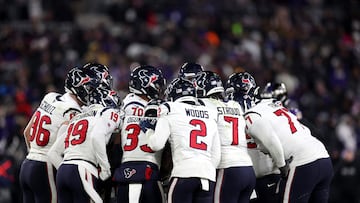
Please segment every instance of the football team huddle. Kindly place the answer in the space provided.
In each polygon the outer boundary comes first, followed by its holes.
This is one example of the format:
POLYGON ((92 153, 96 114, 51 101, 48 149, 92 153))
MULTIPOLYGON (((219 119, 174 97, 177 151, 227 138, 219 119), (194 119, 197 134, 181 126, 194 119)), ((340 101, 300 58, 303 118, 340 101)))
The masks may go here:
POLYGON ((167 84, 160 68, 149 65, 140 65, 132 70, 129 80, 129 93, 122 99, 113 87, 112 77, 107 67, 97 63, 89 63, 81 67, 74 67, 68 73, 65 80, 65 94, 51 92, 46 94, 24 130, 24 137, 29 152, 21 167, 20 178, 24 202, 54 202, 67 203, 110 202, 112 198, 118 203, 126 202, 133 203, 179 203, 196 202, 200 203, 285 202, 309 202, 324 203, 328 202, 330 184, 333 176, 332 164, 325 146, 311 134, 310 129, 301 122, 296 110, 287 107, 287 92, 284 83, 268 83, 265 88, 260 88, 251 74, 245 71, 232 73, 223 84, 221 77, 215 72, 206 70, 198 63, 186 62, 181 66, 178 76, 167 84))

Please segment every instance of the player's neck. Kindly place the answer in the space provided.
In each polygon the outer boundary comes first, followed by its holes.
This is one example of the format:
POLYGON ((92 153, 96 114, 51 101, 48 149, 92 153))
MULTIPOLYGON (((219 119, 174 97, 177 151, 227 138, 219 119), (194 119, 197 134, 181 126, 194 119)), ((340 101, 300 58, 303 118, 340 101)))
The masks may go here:
POLYGON ((151 100, 146 96, 148 95, 142 94, 138 94, 139 97, 148 102, 149 101, 151 100))
POLYGON ((72 99, 80 106, 86 105, 84 104, 79 100, 75 94, 69 93, 71 94, 69 94, 72 99))

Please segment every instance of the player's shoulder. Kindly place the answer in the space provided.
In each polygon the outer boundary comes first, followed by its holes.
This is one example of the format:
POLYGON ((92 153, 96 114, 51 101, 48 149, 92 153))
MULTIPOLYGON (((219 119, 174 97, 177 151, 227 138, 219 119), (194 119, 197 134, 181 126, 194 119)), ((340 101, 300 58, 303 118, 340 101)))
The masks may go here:
POLYGON ((41 102, 38 108, 52 115, 58 115, 61 117, 65 117, 67 113, 68 114, 75 115, 75 114, 80 112, 81 111, 81 107, 77 104, 77 102, 72 99, 69 95, 56 93, 57 92, 50 92, 45 95, 41 102))
POLYGON ((159 113, 160 117, 164 115, 166 115, 170 113, 171 111, 172 110, 176 108, 176 104, 174 107, 174 102, 167 101, 159 105, 159 113))
POLYGON ((224 104, 224 103, 216 99, 208 98, 202 98, 204 99, 199 99, 199 103, 202 104, 208 108, 212 108, 215 109, 219 106, 223 106, 224 104))
POLYGON ((63 96, 59 93, 55 92, 50 92, 48 93, 43 97, 42 102, 45 101, 48 103, 52 103, 57 101, 61 101, 61 96, 63 96))
POLYGON ((137 95, 133 93, 129 93, 128 96, 127 94, 123 100, 123 109, 126 109, 130 107, 131 109, 131 106, 136 106, 145 107, 147 103, 148 102, 137 95))

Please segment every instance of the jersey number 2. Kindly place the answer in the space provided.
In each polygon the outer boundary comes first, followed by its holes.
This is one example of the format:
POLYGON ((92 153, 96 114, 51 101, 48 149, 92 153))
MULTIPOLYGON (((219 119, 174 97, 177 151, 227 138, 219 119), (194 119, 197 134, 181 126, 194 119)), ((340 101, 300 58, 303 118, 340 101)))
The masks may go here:
POLYGON ((194 119, 190 121, 190 124, 196 127, 197 126, 201 127, 199 128, 201 129, 192 130, 190 133, 190 147, 197 149, 203 150, 207 150, 207 144, 203 142, 198 143, 197 140, 198 136, 203 137, 205 137, 207 134, 207 130, 206 125, 203 121, 196 119, 194 119))

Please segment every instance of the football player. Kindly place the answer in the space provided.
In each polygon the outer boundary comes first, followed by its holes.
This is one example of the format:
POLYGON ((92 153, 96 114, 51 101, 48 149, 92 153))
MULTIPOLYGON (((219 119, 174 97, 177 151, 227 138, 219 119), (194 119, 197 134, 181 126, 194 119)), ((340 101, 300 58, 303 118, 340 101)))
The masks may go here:
MULTIPOLYGON (((253 138, 246 134, 248 152, 252 160, 253 168, 255 172, 256 178, 256 184, 255 189, 256 195, 252 195, 251 200, 252 203, 269 202, 279 202, 279 194, 277 186, 281 178, 280 171, 276 166, 273 161, 273 160, 269 154, 261 152, 253 138)), ((230 102, 231 101, 235 101, 240 104, 243 111, 246 111, 254 105, 255 105, 255 97, 257 94, 258 88, 256 84, 255 79, 249 74, 245 72, 238 73, 234 73, 230 75, 226 83, 226 94, 230 102)), ((276 153, 282 154, 282 147, 278 144, 274 146, 274 150, 279 151, 276 153)), ((278 158, 281 159, 279 162, 283 163, 283 155, 278 158)))
POLYGON ((197 94, 198 98, 205 102, 206 106, 214 108, 218 113, 218 127, 221 144, 221 160, 218 167, 215 194, 215 202, 232 203, 240 203, 249 202, 250 196, 255 186, 256 179, 251 159, 247 151, 247 146, 245 134, 245 121, 243 117, 243 112, 240 105, 234 99, 224 103, 224 88, 220 76, 214 72, 208 71, 204 71, 196 77, 197 94))
POLYGON ((56 170, 48 160, 47 153, 57 138, 58 133, 66 129, 61 127, 64 122, 68 121, 75 115, 81 111, 81 106, 89 104, 89 94, 98 86, 100 82, 92 71, 74 67, 68 73, 65 82, 65 94, 61 94, 53 92, 46 94, 27 125, 24 131, 24 136, 29 152, 22 164, 20 172, 20 182, 23 192, 24 202, 56 202, 57 196, 55 184, 56 170))
POLYGON ((181 203, 192 202, 213 202, 213 197, 216 178, 216 171, 220 158, 220 143, 217 126, 217 112, 213 109, 208 108, 200 103, 196 96, 195 88, 190 81, 180 78, 176 78, 168 86, 165 95, 167 102, 161 105, 161 114, 156 125, 155 130, 150 129, 146 130, 149 146, 153 151, 158 151, 163 149, 168 140, 170 144, 173 163, 173 167, 171 173, 171 180, 168 193, 168 202, 177 202, 181 203))
POLYGON ((288 108, 290 112, 294 114, 300 121, 303 117, 302 116, 302 112, 297 108, 292 106, 290 99, 289 100, 287 89, 284 83, 279 83, 275 82, 275 83, 268 82, 261 93, 260 92, 260 97, 264 99, 269 98, 267 99, 271 98, 275 99, 281 102, 284 107, 288 108))
MULTIPOLYGON (((113 86, 113 79, 109 71, 108 67, 102 64, 92 62, 86 64, 81 68, 86 69, 93 71, 96 75, 101 81, 101 85, 104 85, 111 88, 112 90, 113 86)), ((105 88, 106 90, 106 87, 105 88)))
POLYGON ((197 76, 200 73, 205 70, 204 69, 202 65, 192 62, 185 62, 180 68, 178 76, 178 78, 182 78, 190 81, 193 82, 193 81, 197 76))
POLYGON ((117 183, 117 202, 160 202, 164 201, 164 197, 159 175, 162 152, 155 152, 146 144, 145 133, 141 131, 140 122, 145 116, 150 117, 157 117, 157 112, 153 115, 145 115, 149 112, 146 108, 150 100, 156 101, 162 97, 166 82, 160 69, 149 65, 140 65, 131 72, 129 84, 129 89, 130 93, 123 99, 123 109, 125 112, 124 124, 121 131, 121 145, 123 153, 121 164, 115 171, 114 179, 117 183))
POLYGON ((332 163, 328 153, 324 145, 312 135, 308 127, 299 122, 296 116, 293 114, 278 101, 273 99, 263 99, 245 113, 246 131, 255 141, 263 152, 268 153, 274 160, 275 165, 280 169, 282 177, 280 184, 280 198, 281 202, 318 202, 323 203, 328 202, 330 184, 333 174, 332 163), (282 147, 283 151, 273 150, 279 143, 282 147), (292 161, 286 161, 282 159, 290 160, 292 161))
POLYGON ((113 133, 120 131, 124 113, 120 110, 119 99, 115 92, 108 87, 106 90, 104 86, 100 86, 91 94, 90 101, 93 103, 89 106, 84 108, 82 112, 71 119, 66 131, 55 143, 48 153, 49 158, 58 170, 56 178, 56 185, 58 193, 58 200, 60 203, 73 202, 103 202, 103 201, 97 190, 99 179, 103 181, 107 180, 111 175, 110 165, 106 151, 106 146, 109 142, 113 133))

